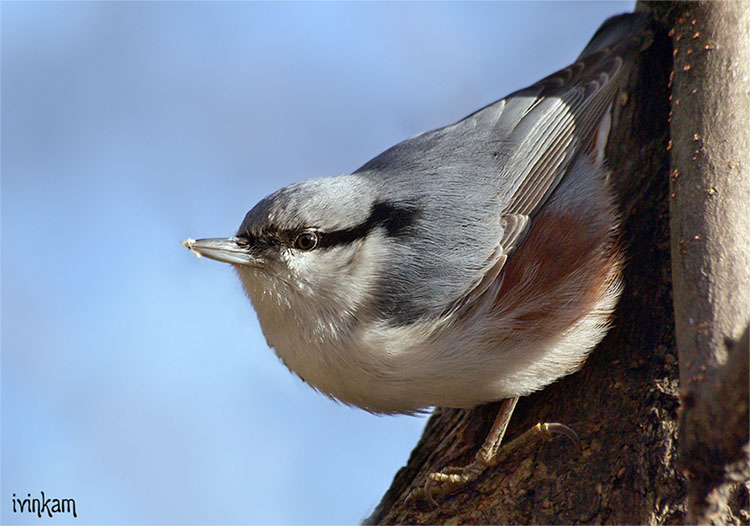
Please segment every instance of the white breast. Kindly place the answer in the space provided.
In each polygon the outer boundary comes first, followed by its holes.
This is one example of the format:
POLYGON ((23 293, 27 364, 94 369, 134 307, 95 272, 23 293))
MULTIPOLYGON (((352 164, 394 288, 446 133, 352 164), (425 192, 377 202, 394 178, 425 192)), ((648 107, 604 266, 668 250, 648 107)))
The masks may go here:
POLYGON ((368 306, 379 285, 380 262, 386 245, 376 232, 359 241, 324 251, 283 254, 285 272, 272 274, 250 267, 237 267, 240 278, 256 310, 265 337, 285 364, 314 388, 345 403, 382 413, 409 413, 432 406, 466 407, 530 393, 579 368, 589 351, 603 338, 620 291, 619 272, 620 258, 611 245, 616 216, 602 172, 589 163, 580 160, 533 222, 529 235, 507 262, 501 277, 464 313, 397 327, 378 321, 368 306))

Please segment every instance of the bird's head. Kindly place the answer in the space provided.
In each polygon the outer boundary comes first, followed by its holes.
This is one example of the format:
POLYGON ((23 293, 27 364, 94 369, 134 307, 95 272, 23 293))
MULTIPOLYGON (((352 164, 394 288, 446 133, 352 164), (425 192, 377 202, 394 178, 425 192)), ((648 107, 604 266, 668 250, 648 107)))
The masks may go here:
POLYGON ((232 264, 238 273, 269 340, 275 340, 272 329, 302 331, 311 339, 351 330, 358 318, 378 316, 386 310, 383 279, 408 262, 403 260, 408 251, 408 240, 414 229, 419 211, 414 203, 401 203, 377 199, 372 181, 355 174, 330 178, 314 179, 292 184, 263 199, 249 211, 234 237, 184 241, 185 246, 199 255, 232 264))

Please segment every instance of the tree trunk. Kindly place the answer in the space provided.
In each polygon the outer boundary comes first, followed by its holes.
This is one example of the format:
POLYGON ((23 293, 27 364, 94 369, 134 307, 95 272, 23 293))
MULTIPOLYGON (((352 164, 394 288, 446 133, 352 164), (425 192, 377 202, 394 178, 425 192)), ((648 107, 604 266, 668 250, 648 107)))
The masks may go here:
MULTIPOLYGON (((709 521, 692 503, 705 501, 706 494, 721 501, 721 514, 712 517, 721 522, 748 522, 748 479, 742 447, 747 445, 747 394, 732 388, 743 381, 742 344, 734 357, 737 367, 714 367, 719 372, 731 369, 732 375, 711 376, 711 382, 696 382, 704 391, 690 391, 702 417, 694 416, 694 409, 681 410, 680 375, 685 357, 678 354, 672 298, 672 260, 670 256, 670 202, 677 199, 669 185, 674 176, 670 163, 670 95, 673 54, 672 39, 688 30, 683 21, 681 33, 669 31, 687 11, 705 9, 699 4, 652 4, 665 29, 646 52, 619 108, 608 152, 623 221, 622 242, 626 249, 625 288, 616 311, 615 326, 589 358, 582 370, 517 403, 505 441, 509 442, 538 422, 561 422, 574 428, 581 438, 583 453, 563 439, 555 439, 528 451, 513 451, 503 463, 486 471, 479 480, 434 508, 425 503, 403 502, 410 489, 423 485, 428 474, 450 465, 468 464, 486 436, 497 410, 497 404, 466 410, 436 409, 406 466, 402 468, 367 523, 542 523, 617 523, 640 524, 683 523, 688 519, 709 521), (702 469, 693 471, 690 454, 697 458, 695 444, 712 451, 713 435, 708 443, 696 434, 724 399, 702 393, 710 388, 740 400, 718 412, 737 429, 746 429, 741 436, 732 431, 731 440, 723 440, 714 458, 722 460, 718 470, 712 461, 699 463, 702 469), (685 419, 694 423, 692 438, 680 431, 685 419)), ((742 166, 733 168, 730 183, 742 169, 747 183, 750 149, 746 141, 742 166)), ((750 119, 732 128, 747 141, 750 119)), ((739 337, 734 324, 731 331, 721 328, 717 333, 730 341, 739 337)), ((673 134, 681 125, 676 111, 672 123, 673 134)), ((706 55, 694 52, 693 68, 706 55)), ((688 371, 702 371, 700 362, 694 362, 688 371)), ((747 360, 745 355, 744 382, 747 387, 747 360)), ((694 93, 690 104, 701 104, 694 93)), ((723 429, 714 424, 714 434, 723 429)), ((717 336, 720 346, 727 343, 717 336)))
POLYGON ((688 482, 687 523, 728 522, 735 518, 733 502, 742 489, 738 482, 750 480, 748 457, 748 351, 747 328, 750 321, 750 2, 716 2, 681 5, 673 15, 674 71, 672 94, 671 208, 672 264, 681 394, 684 403, 680 423, 681 463, 688 482), (740 341, 744 329, 745 339, 740 341))

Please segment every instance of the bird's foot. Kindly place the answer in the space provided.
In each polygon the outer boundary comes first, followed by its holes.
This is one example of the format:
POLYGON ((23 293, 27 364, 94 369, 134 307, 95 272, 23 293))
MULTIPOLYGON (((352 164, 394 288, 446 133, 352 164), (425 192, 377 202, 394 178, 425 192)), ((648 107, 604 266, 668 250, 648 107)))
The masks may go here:
POLYGON ((489 466, 483 461, 477 458, 470 464, 463 467, 450 466, 445 468, 439 472, 434 472, 429 474, 424 486, 413 489, 406 498, 407 502, 425 500, 433 506, 437 507, 436 497, 441 497, 451 495, 457 492, 462 488, 476 480, 484 471, 489 466))
POLYGON ((476 480, 489 467, 495 466, 505 460, 512 454, 521 450, 523 455, 528 455, 539 443, 557 435, 563 435, 576 445, 580 451, 581 445, 578 436, 571 428, 559 423, 539 423, 514 440, 499 449, 494 445, 489 448, 487 443, 481 448, 473 462, 463 467, 446 467, 442 471, 431 473, 423 486, 413 489, 406 498, 407 502, 425 500, 433 506, 437 506, 436 497, 450 496, 476 480))

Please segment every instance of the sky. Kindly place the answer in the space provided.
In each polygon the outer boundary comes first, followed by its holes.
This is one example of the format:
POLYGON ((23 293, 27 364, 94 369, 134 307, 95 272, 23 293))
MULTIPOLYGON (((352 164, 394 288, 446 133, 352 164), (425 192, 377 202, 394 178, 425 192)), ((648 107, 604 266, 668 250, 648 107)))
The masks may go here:
POLYGON ((266 344, 256 318, 230 266, 192 256, 179 240, 233 235, 247 211, 262 197, 294 181, 351 172, 391 145, 423 131, 446 125, 571 63, 605 17, 633 9, 633 2, 300 3, 188 2, 1 2, 0 7, 0 521, 4 524, 39 524, 40 518, 18 508, 24 498, 75 498, 77 517, 57 513, 48 524, 356 524, 371 513, 421 434, 426 417, 378 416, 340 405, 313 391, 283 366, 266 344))

